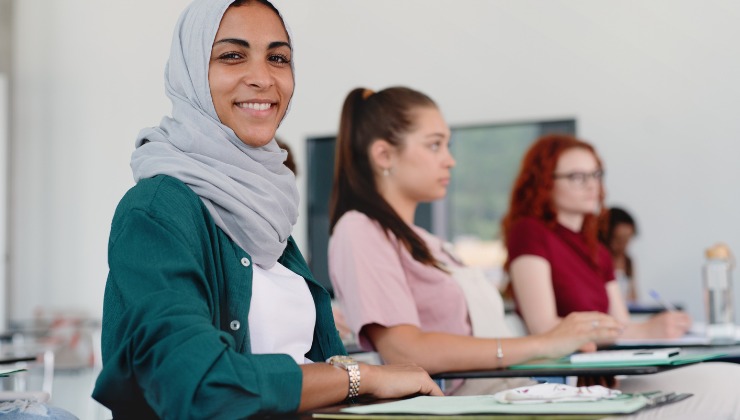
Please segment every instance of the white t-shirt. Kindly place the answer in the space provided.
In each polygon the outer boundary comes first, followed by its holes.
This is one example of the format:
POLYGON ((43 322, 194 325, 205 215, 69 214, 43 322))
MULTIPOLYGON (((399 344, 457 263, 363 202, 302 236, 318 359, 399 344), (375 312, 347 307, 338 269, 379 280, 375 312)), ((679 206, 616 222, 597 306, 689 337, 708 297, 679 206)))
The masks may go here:
POLYGON ((625 300, 625 302, 629 302, 630 278, 626 274, 626 272, 622 269, 615 269, 615 278, 623 296, 625 300))
POLYGON ((248 319, 252 354, 289 354, 298 364, 311 363, 304 355, 311 349, 316 318, 316 312, 313 298, 304 278, 294 273, 277 262, 271 269, 266 270, 254 264, 251 304, 248 319))

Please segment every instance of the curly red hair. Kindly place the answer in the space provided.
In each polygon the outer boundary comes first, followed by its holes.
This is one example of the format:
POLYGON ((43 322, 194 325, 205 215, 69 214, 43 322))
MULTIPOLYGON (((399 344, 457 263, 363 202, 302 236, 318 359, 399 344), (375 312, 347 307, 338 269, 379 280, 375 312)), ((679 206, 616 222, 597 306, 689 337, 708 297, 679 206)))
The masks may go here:
MULTIPOLYGON (((533 144, 524 156, 519 172, 515 180, 509 203, 509 208, 502 221, 502 230, 505 246, 509 246, 509 234, 513 225, 520 219, 524 217, 533 217, 543 221, 550 229, 554 229, 557 223, 557 212, 553 203, 552 194, 555 179, 554 174, 556 166, 560 157, 565 151, 575 148, 581 148, 590 151, 597 160, 599 167, 603 169, 602 163, 593 146, 573 136, 565 134, 550 134, 542 137, 533 144)), ((585 215, 582 231, 589 247, 592 251, 592 257, 596 263, 598 242, 598 215, 585 215)), ((602 186, 599 198, 601 213, 604 209, 604 190, 602 186)), ((505 269, 508 270, 510 262, 507 258, 505 269)))

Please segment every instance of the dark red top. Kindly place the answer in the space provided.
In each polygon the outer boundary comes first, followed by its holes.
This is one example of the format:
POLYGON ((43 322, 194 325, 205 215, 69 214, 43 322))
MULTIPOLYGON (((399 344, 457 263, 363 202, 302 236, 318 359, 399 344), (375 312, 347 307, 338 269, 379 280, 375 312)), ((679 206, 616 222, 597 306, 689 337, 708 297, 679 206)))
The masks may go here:
POLYGON ((516 222, 511 228, 508 250, 509 262, 522 255, 535 255, 546 259, 550 264, 554 291, 558 316, 563 317, 572 312, 581 311, 596 311, 608 313, 609 305, 605 284, 615 278, 612 260, 607 249, 599 243, 597 253, 597 265, 590 257, 591 253, 582 234, 557 224, 552 231, 540 220, 527 217, 516 222))

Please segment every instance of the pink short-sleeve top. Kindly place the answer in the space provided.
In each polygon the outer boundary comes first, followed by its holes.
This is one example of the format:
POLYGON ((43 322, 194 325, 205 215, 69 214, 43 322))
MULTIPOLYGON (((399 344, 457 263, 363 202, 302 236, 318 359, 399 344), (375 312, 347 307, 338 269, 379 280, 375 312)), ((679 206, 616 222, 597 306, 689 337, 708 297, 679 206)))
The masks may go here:
MULTIPOLYGON (((379 223, 356 211, 349 211, 342 216, 335 226, 329 242, 329 272, 334 291, 344 313, 348 325, 359 338, 361 347, 367 350, 373 350, 371 343, 362 333, 362 328, 373 323, 389 327, 406 324, 418 327, 425 332, 440 332, 461 335, 472 335, 467 306, 463 292, 449 272, 417 262, 405 247, 390 232, 386 233, 379 223)), ((445 266, 460 266, 453 256, 445 251, 442 241, 423 229, 415 226, 414 230, 425 242, 435 258, 445 266)))

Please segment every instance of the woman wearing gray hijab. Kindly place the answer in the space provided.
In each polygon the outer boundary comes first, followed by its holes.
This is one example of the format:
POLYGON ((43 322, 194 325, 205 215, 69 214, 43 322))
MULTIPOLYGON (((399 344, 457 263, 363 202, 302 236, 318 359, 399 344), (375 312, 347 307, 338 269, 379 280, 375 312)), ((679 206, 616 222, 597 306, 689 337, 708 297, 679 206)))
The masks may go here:
POLYGON ((283 165, 286 155, 274 142, 274 134, 287 110, 294 89, 291 42, 279 12, 267 0, 196 0, 183 12, 177 24, 165 76, 166 91, 173 104, 172 117, 165 117, 158 127, 141 130, 131 164, 137 184, 121 199, 113 219, 109 244, 109 270, 104 303, 102 345, 104 366, 92 396, 113 411, 114 418, 244 418, 252 415, 301 411, 337 403, 364 393, 388 399, 417 393, 441 395, 441 391, 423 370, 414 366, 368 366, 347 358, 333 322, 329 294, 315 281, 290 234, 297 217, 298 195, 293 174, 283 165))

